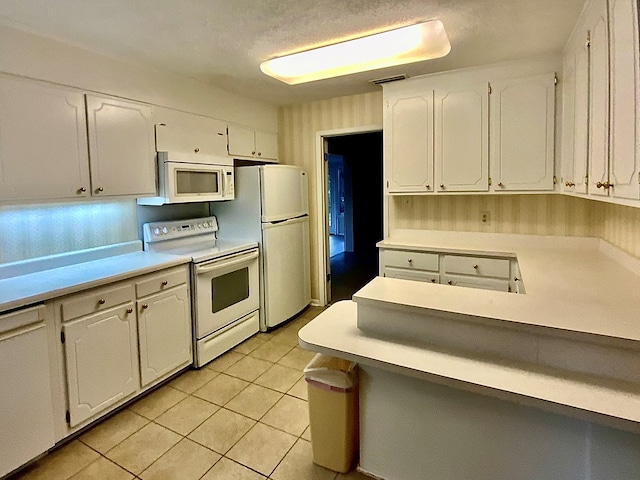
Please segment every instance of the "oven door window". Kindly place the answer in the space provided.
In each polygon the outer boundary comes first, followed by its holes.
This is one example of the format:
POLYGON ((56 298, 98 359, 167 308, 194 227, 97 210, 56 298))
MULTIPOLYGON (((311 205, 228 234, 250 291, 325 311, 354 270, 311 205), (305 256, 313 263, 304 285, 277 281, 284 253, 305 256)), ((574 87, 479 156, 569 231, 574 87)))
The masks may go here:
POLYGON ((218 171, 176 170, 176 195, 209 194, 219 192, 220 172, 218 171))
POLYGON ((223 310, 228 307, 249 298, 249 268, 247 267, 237 270, 227 274, 212 278, 211 283, 212 309, 212 313, 216 313, 223 310))

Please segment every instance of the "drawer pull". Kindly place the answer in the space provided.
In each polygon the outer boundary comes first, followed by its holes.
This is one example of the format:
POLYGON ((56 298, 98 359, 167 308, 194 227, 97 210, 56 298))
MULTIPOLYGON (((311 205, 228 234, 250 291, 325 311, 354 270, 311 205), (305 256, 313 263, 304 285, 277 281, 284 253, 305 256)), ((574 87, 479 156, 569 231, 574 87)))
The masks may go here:
POLYGON ((413 262, 412 258, 410 258, 406 261, 408 261, 408 263, 412 263, 413 262))
POLYGON ((474 264, 473 267, 474 269, 478 270, 479 267, 478 264, 474 264))
POLYGON ((106 301, 104 298, 102 298, 98 300, 98 304, 103 305, 107 302, 106 301))
POLYGON ((142 304, 142 308, 143 310, 148 309, 149 305, 148 307, 148 304, 144 303, 146 304, 142 304))
POLYGON ((127 314, 129 314, 133 313, 133 309, 132 308, 128 308, 126 311, 127 314))
POLYGON ((431 281, 432 283, 436 283, 436 279, 434 278, 432 278, 431 281))
POLYGON ((162 281, 161 286, 164 287, 168 285, 168 281, 167 280, 163 280, 165 281, 162 281))

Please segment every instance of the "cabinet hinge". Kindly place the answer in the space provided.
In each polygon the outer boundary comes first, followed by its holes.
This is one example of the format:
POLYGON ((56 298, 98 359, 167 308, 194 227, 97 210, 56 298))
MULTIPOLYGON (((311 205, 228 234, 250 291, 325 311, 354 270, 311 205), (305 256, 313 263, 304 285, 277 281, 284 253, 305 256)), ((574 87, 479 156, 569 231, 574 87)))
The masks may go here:
POLYGON ((331 280, 331 275, 329 272, 327 275, 327 282, 330 282, 331 280))
POLYGON ((70 412, 68 409, 65 414, 65 419, 67 423, 70 423, 70 412))
POLYGON ((558 84, 558 80, 557 76, 554 76, 554 85, 557 85, 558 84))
POLYGON ((492 93, 492 87, 490 83, 488 83, 488 94, 491 95, 492 93))
POLYGON ((555 176, 553 176, 553 184, 556 185, 557 183, 557 177, 555 176))
POLYGON ((389 181, 386 181, 386 187, 389 188, 389 181))
POLYGON ((490 176, 488 180, 488 185, 491 186, 492 184, 492 179, 490 176))
POLYGON ((65 344, 65 340, 66 340, 64 331, 61 331, 60 335, 60 339, 62 344, 65 344))

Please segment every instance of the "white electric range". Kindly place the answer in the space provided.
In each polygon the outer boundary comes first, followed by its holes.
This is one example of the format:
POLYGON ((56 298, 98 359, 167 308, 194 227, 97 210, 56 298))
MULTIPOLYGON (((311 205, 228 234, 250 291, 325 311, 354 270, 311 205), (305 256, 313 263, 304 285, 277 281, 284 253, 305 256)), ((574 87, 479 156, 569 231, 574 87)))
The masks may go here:
POLYGON ((215 216, 185 220, 147 223, 143 226, 144 250, 191 256, 191 295, 194 338, 194 362, 196 367, 202 366, 259 331, 259 297, 258 246, 257 242, 236 241, 217 238, 218 226, 215 216))

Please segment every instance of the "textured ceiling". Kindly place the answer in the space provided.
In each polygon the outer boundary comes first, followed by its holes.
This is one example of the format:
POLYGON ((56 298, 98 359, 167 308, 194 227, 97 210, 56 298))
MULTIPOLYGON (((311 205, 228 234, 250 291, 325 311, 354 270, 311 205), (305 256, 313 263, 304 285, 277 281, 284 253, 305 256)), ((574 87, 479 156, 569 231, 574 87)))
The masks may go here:
POLYGON ((0 24, 15 27, 111 56, 164 68, 243 95, 276 104, 287 104, 373 91, 379 88, 367 81, 405 72, 409 76, 559 52, 570 34, 582 7, 582 0, 255 0, 0 0, 0 24), (383 30, 437 17, 444 23, 452 46, 451 54, 441 59, 293 86, 286 85, 261 73, 258 65, 265 59, 366 32, 383 30))

